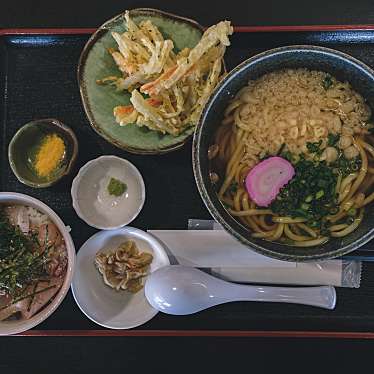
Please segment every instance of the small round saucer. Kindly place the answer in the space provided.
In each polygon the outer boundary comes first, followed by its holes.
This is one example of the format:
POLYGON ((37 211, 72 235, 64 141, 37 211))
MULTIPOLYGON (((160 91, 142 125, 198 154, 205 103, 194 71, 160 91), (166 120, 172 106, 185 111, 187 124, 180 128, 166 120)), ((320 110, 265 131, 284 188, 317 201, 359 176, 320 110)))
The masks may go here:
POLYGON ((145 188, 143 179, 137 168, 127 160, 114 156, 102 156, 90 161, 82 167, 73 181, 71 191, 73 202, 73 206, 79 217, 91 226, 100 229, 108 230, 117 229, 130 223, 140 212, 144 204, 145 198, 145 188), (121 196, 117 197, 110 195, 107 189, 112 177, 125 184, 125 190, 121 196))
POLYGON ((115 329, 128 329, 141 325, 153 318, 159 312, 148 303, 143 289, 134 294, 124 291, 117 291, 105 285, 102 276, 96 268, 94 264, 94 259, 97 252, 102 250, 104 251, 117 248, 121 243, 127 240, 133 240, 141 252, 150 252, 153 256, 153 260, 150 266, 150 273, 162 267, 170 265, 168 257, 162 244, 155 238, 149 234, 141 230, 130 227, 121 228, 121 229, 106 231, 100 231, 85 242, 78 252, 77 256, 76 269, 71 287, 74 298, 78 306, 85 315, 94 322, 104 327, 115 329))
POLYGON ((35 188, 44 188, 53 185, 70 172, 77 157, 78 151, 78 141, 73 131, 67 126, 56 119, 49 118, 31 121, 20 128, 15 134, 9 144, 8 151, 9 162, 12 170, 18 180, 22 183, 35 188), (63 158, 52 174, 46 177, 42 177, 38 175, 32 166, 31 161, 35 156, 37 149, 44 137, 52 134, 56 134, 62 138, 65 146, 65 152, 63 158))

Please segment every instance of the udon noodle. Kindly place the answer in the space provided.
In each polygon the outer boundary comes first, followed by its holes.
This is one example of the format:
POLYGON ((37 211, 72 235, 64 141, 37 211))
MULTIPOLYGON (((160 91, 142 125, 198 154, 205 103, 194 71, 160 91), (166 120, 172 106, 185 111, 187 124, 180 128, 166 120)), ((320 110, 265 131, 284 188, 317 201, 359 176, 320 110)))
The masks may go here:
MULTIPOLYGON (((304 247, 318 245, 328 241, 330 237, 343 237, 355 230, 363 219, 365 206, 374 200, 372 189, 374 181, 374 148, 371 144, 374 139, 370 136, 372 127, 369 122, 371 112, 363 97, 353 90, 349 83, 344 83, 323 72, 304 69, 288 69, 267 74, 249 83, 240 90, 225 110, 222 124, 216 132, 215 142, 210 149, 210 156, 218 174, 220 167, 223 175, 218 190, 219 198, 231 214, 249 228, 253 237, 304 247), (263 159, 275 155, 288 158, 296 168, 300 159, 307 165, 331 169, 331 177, 334 183, 333 201, 326 201, 328 213, 316 221, 311 219, 308 211, 311 207, 316 196, 307 197, 301 206, 305 208, 305 215, 301 209, 294 210, 290 215, 280 214, 279 211, 287 211, 287 206, 277 210, 274 202, 266 207, 259 207, 251 199, 246 189, 245 179, 251 169, 263 159)), ((217 174, 213 172, 213 182, 217 182, 217 174)), ((317 195, 317 199, 326 192, 322 190, 317 195)))

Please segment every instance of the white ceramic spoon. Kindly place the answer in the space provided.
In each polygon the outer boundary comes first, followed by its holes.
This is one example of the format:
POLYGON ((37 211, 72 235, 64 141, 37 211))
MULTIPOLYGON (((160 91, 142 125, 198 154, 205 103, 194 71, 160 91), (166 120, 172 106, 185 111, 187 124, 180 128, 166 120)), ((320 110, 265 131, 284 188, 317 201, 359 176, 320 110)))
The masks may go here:
POLYGON ((312 287, 277 287, 242 285, 227 282, 209 275, 195 268, 178 265, 162 267, 149 275, 146 281, 145 288, 145 294, 148 301, 155 309, 168 314, 181 315, 192 314, 207 308, 220 304, 236 301, 254 301, 291 303, 309 305, 329 309, 334 309, 336 302, 336 293, 334 287, 330 286, 312 287))

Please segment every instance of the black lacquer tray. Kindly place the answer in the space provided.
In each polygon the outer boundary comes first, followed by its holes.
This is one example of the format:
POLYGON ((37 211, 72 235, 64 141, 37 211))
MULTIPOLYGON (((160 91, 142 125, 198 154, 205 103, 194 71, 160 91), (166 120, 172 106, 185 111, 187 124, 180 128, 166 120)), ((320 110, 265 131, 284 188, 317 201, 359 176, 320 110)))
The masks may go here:
MULTIPOLYGON (((77 170, 89 160, 104 154, 112 154, 124 157, 133 162, 143 175, 147 191, 146 202, 141 213, 131 225, 143 229, 185 229, 189 218, 209 219, 209 215, 199 195, 194 181, 191 162, 191 142, 176 152, 160 156, 143 156, 130 154, 116 148, 97 135, 90 127, 82 108, 76 76, 78 58, 93 29, 22 29, 18 30, 0 30, 0 129, 0 191, 11 191, 24 193, 40 199, 54 209, 69 226, 77 249, 96 231, 78 218, 73 209, 70 194, 71 181, 77 170), (80 147, 78 161, 72 175, 55 186, 45 189, 33 189, 20 184, 10 170, 7 155, 7 147, 11 138, 20 126, 33 119, 55 117, 73 128, 78 138, 80 147)), ((283 304, 249 303, 235 303, 223 305, 191 316, 170 316, 159 313, 156 317, 141 327, 126 331, 107 330, 99 327, 85 317, 77 307, 70 292, 55 313, 36 328, 22 335, 71 335, 188 336, 194 335, 217 336, 301 336, 374 337, 374 262, 374 246, 369 243, 366 247, 351 254, 350 259, 364 260, 362 283, 360 289, 337 289, 338 297, 337 307, 333 312, 316 308, 283 304)), ((232 38, 232 45, 227 52, 226 62, 229 69, 256 53, 279 46, 295 44, 313 44, 326 46, 347 52, 374 68, 374 26, 360 26, 245 27, 238 27, 232 38)))

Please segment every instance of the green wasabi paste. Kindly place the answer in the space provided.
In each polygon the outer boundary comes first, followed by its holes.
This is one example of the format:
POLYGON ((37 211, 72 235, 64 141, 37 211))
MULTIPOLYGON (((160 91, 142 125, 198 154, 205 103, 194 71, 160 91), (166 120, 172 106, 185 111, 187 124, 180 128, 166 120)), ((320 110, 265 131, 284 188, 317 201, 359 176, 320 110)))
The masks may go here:
POLYGON ((109 194, 117 197, 121 196, 127 189, 127 185, 119 180, 115 178, 111 177, 111 178, 107 187, 109 194))

